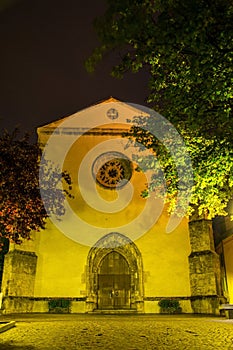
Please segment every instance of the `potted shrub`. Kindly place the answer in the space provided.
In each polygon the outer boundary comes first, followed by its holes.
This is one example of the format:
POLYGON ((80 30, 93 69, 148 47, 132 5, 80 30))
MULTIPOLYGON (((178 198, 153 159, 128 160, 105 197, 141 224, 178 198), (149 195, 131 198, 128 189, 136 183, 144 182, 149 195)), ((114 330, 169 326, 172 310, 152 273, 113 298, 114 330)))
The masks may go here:
POLYGON ((182 311, 182 307, 181 309, 180 304, 178 300, 172 299, 161 299, 158 304, 160 307, 160 311, 161 313, 174 314, 181 313, 182 311))
POLYGON ((69 313, 70 311, 70 300, 64 299, 52 299, 48 301, 49 312, 52 313, 69 313))

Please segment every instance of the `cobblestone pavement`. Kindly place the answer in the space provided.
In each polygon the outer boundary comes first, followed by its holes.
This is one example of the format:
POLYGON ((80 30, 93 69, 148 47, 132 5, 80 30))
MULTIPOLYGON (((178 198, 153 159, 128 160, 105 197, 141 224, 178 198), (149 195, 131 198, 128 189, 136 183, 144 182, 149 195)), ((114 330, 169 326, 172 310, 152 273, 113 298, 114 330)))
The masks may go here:
POLYGON ((12 320, 16 319, 16 327, 0 334, 0 350, 72 350, 76 349, 135 350, 167 349, 188 350, 192 350, 196 349, 200 350, 211 349, 218 350, 233 349, 233 321, 220 318, 183 316, 179 316, 131 315, 50 315, 18 315, 13 316, 1 316, 0 321, 12 320))

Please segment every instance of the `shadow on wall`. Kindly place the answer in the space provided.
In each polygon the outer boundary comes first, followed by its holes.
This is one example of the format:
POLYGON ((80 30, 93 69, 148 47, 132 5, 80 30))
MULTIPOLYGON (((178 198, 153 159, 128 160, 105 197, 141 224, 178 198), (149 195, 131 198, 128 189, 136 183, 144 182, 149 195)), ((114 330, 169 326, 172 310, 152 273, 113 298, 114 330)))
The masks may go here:
POLYGON ((9 342, 5 342, 5 343, 0 344, 0 350, 34 350, 37 349, 33 346, 29 345, 15 345, 9 342))

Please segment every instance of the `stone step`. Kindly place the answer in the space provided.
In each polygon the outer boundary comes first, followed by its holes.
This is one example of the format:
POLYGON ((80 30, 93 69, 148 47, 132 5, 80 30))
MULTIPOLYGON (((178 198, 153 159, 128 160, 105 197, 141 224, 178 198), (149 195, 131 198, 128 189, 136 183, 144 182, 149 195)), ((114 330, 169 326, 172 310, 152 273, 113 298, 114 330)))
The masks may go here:
POLYGON ((4 332, 12 328, 13 327, 15 327, 15 321, 11 321, 7 322, 1 321, 0 324, 0 333, 4 332))
POLYGON ((136 314, 138 313, 137 310, 131 309, 97 309, 99 310, 95 310, 91 312, 88 312, 88 314, 96 314, 94 315, 99 314, 127 314, 125 315, 132 314, 136 314))

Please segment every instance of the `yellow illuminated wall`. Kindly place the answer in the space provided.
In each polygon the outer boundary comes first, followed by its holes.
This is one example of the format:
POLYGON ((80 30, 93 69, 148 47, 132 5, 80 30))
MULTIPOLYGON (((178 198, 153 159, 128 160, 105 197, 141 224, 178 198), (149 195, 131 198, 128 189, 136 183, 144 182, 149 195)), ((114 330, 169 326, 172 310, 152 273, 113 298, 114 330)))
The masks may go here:
MULTIPOLYGON (((190 252, 190 248, 187 219, 183 219, 180 225, 170 234, 166 233, 166 226, 169 221, 165 208, 159 218, 149 230, 134 241, 142 256, 143 268, 144 297, 185 297, 190 296, 190 289, 188 256, 190 252)), ((86 271, 87 257, 91 247, 83 245, 68 238, 48 220, 46 230, 36 235, 36 253, 38 257, 35 291, 35 297, 80 297, 86 295, 86 271)), ((145 207, 147 199, 142 198, 141 191, 145 189, 146 179, 145 174, 134 171, 131 180, 134 191, 130 203, 125 209, 115 213, 103 213, 92 208, 85 200, 80 192, 77 176, 80 165, 87 154, 104 141, 120 138, 117 130, 126 129, 125 124, 118 123, 114 124, 109 124, 99 128, 98 132, 89 132, 76 139, 66 156, 63 168, 68 171, 73 180, 73 189, 74 199, 70 199, 69 203, 73 211, 77 213, 80 218, 92 225, 109 228, 113 231, 117 231, 119 226, 131 222, 142 212, 145 207)), ((63 121, 59 121, 38 129, 40 143, 45 145, 49 137, 49 129, 53 130, 63 121)), ((116 191, 103 188, 96 184, 97 193, 105 200, 109 202, 109 206, 117 197, 116 191)), ((142 218, 142 230, 146 221, 153 217, 156 208, 152 207, 142 218)), ((145 312, 159 311, 149 301, 145 306, 145 312)), ((88 183, 82 185, 88 190, 88 183)), ((76 227, 77 235, 80 227, 76 227)), ((130 230, 134 230, 132 224, 130 230)))
MULTIPOLYGON (((118 232, 133 240, 141 255, 142 267, 143 296, 145 297, 144 312, 159 312, 158 301, 160 297, 187 297, 191 295, 190 289, 189 268, 188 257, 190 253, 190 246, 187 220, 183 219, 179 226, 171 233, 165 233, 169 217, 160 199, 147 209, 147 199, 141 197, 141 193, 147 183, 147 179, 144 173, 135 171, 136 164, 132 164, 134 168, 130 182, 133 189, 132 196, 127 206, 118 212, 102 212, 94 208, 84 199, 80 187, 92 200, 92 193, 89 189, 88 178, 85 183, 85 175, 81 186, 78 179, 78 174, 87 154, 96 149, 98 154, 98 148, 104 141, 122 138, 122 131, 128 130, 123 120, 119 119, 119 123, 108 123, 85 133, 74 142, 65 156, 63 169, 68 171, 73 181, 72 191, 74 198, 68 200, 70 207, 74 213, 91 227, 105 228, 105 234, 112 232, 118 232), (135 233, 141 230, 142 234, 133 239, 135 233), (153 225, 145 231, 145 227, 151 221, 153 225), (162 207, 157 219, 153 221, 154 217, 162 207), (140 221, 136 220, 139 215, 140 221)), ((88 277, 87 273, 88 255, 92 247, 84 244, 78 239, 70 239, 48 218, 45 230, 34 234, 32 242, 23 244, 19 249, 35 251, 38 258, 37 263, 34 293, 34 297, 66 297, 79 298, 87 296, 87 283, 88 277)), ((79 112, 75 115, 55 122, 38 129, 39 142, 43 148, 55 129, 66 120, 73 120, 73 130, 77 132, 80 127, 78 122, 79 112)), ((109 203, 109 209, 118 197, 116 190, 106 189, 96 184, 96 189, 98 196, 109 203)), ((85 116, 88 125, 89 116, 95 115, 97 119, 101 112, 110 108, 113 101, 109 100, 109 104, 104 103, 99 106, 93 106, 81 112, 80 117, 85 116)), ((124 119, 134 116, 136 111, 124 104, 119 106, 119 114, 124 115, 124 119)), ((70 228, 77 233, 76 237, 88 235, 94 235, 94 230, 85 231, 80 225, 70 228)), ((72 129, 64 129, 63 142, 68 142, 72 129)), ((184 312, 192 312, 188 302, 182 306, 184 312)), ((58 135, 56 144, 57 150, 63 146, 58 135)), ((67 227, 69 227, 69 220, 67 220, 67 227)))
POLYGON ((224 253, 225 266, 226 270, 227 278, 227 284, 229 299, 229 303, 233 304, 233 236, 231 236, 229 237, 223 241, 224 253))

